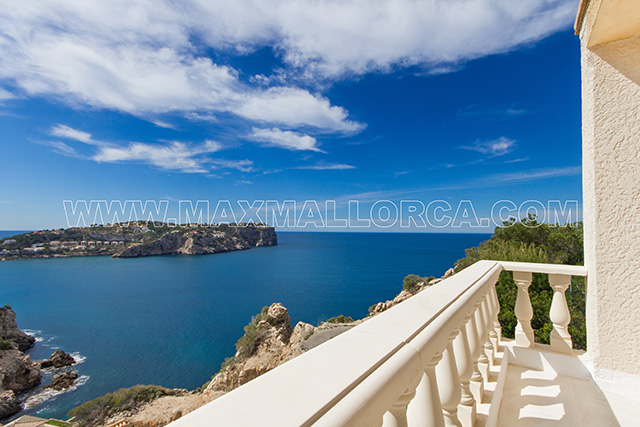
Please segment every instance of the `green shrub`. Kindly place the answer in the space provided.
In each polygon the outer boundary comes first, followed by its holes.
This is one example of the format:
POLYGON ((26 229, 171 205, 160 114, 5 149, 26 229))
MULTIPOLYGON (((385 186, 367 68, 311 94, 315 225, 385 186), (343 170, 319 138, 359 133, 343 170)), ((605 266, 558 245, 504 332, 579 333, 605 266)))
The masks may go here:
POLYGON ((268 306, 264 306, 259 314, 253 317, 250 323, 244 327, 245 333, 236 343, 236 347, 237 353, 235 358, 239 360, 243 360, 255 354, 259 346, 264 341, 264 332, 268 330, 268 326, 261 322, 265 321, 270 325, 275 326, 279 326, 277 320, 267 315, 269 307, 268 306))
POLYGON ((68 416, 76 418, 78 426, 103 425, 106 420, 115 414, 138 409, 143 404, 152 401, 160 397, 180 394, 180 392, 159 386, 151 385, 137 385, 130 388, 123 388, 87 402, 69 411, 68 416))
MULTIPOLYGON (((234 366, 236 362, 236 358, 233 356, 234 357, 229 357, 225 358, 225 359, 221 365, 220 372, 224 371, 225 370, 230 367, 232 367, 234 366)), ((203 388, 204 390, 204 385, 203 388)))
POLYGON ((14 346, 10 341, 4 340, 0 340, 0 349, 1 351, 13 349, 14 347, 14 346))
POLYGON ((63 421, 52 419, 51 419, 47 421, 45 425, 47 426, 66 427, 71 427, 72 425, 71 423, 63 421))
POLYGON ((409 274, 404 278, 403 283, 403 289, 409 291, 413 289, 416 285, 424 280, 422 277, 414 274, 409 274))
POLYGON ((342 323, 350 323, 354 321, 354 319, 343 315, 340 315, 335 317, 331 318, 326 321, 328 323, 335 323, 333 324, 342 323))
MULTIPOLYGON (((583 265, 584 260, 583 249, 583 230, 582 223, 576 223, 563 226, 538 223, 534 216, 522 220, 505 222, 502 227, 497 227, 490 239, 473 248, 467 249, 465 258, 456 262, 456 271, 460 271, 480 260, 492 260, 579 265, 583 265)), ((534 313, 531 323, 535 336, 536 342, 548 344, 552 325, 549 314, 553 293, 546 274, 534 274, 529 293, 534 313)), ((572 277, 571 288, 565 293, 571 316, 569 328, 574 348, 586 350, 585 299, 585 285, 583 277, 572 277)), ((517 287, 510 272, 502 272, 496 286, 500 307, 499 319, 505 337, 513 338, 517 321, 514 311, 517 294, 517 287)))

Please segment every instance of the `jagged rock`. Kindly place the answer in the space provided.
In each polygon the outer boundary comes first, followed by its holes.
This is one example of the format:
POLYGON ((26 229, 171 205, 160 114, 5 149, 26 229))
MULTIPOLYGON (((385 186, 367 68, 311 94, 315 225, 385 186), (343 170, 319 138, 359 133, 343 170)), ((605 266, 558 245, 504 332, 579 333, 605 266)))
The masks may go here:
POLYGON ((0 351, 0 391, 11 390, 17 393, 27 390, 36 386, 40 383, 41 378, 38 364, 30 360, 29 356, 24 355, 16 349, 0 351))
POLYGON ((57 369, 67 366, 70 366, 76 363, 75 359, 70 355, 61 350, 56 350, 50 357, 49 359, 45 360, 39 362, 41 368, 53 367, 57 369))
POLYGON ((35 338, 25 333, 18 329, 16 321, 15 322, 16 315, 9 305, 0 308, 0 339, 8 341, 16 345, 19 351, 24 351, 32 346, 35 342, 35 338))
POLYGON ((22 407, 14 392, 11 390, 6 390, 1 392, 0 393, 0 420, 6 418, 19 412, 22 408, 22 407))
POLYGON ((51 384, 43 386, 46 388, 51 388, 55 390, 62 390, 70 387, 74 385, 79 375, 74 371, 67 371, 54 375, 53 379, 51 384))
POLYGON ((455 269, 453 268, 449 268, 445 273, 443 277, 445 279, 455 274, 455 269))

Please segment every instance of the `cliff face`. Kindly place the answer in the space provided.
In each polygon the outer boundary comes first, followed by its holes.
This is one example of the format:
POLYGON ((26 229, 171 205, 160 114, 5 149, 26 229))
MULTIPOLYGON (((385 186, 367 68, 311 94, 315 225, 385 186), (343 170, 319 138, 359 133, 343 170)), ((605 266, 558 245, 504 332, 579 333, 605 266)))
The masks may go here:
POLYGON ((195 231, 188 231, 178 230, 170 232, 158 239, 153 241, 132 246, 113 256, 119 258, 175 254, 195 255, 200 254, 211 254, 248 249, 253 246, 277 245, 277 235, 272 227, 248 227, 231 228, 227 231, 221 231, 215 228, 195 231))
POLYGON ((0 339, 8 341, 14 344, 20 351, 24 351, 32 346, 35 342, 35 338, 19 330, 15 321, 16 315, 9 305, 0 308, 0 339))
POLYGON ((277 245, 277 235, 273 227, 241 227, 236 229, 235 235, 246 241, 251 246, 264 246, 277 245))
POLYGON ((19 330, 15 321, 16 314, 8 305, 0 309, 0 338, 4 346, 0 349, 0 420, 21 411, 21 405, 16 396, 19 393, 37 386, 41 379, 38 363, 31 361, 29 357, 24 355, 22 351, 27 349, 35 342, 34 338, 19 330))
POLYGON ((232 390, 311 349, 323 343, 362 322, 356 321, 345 323, 323 323, 317 327, 307 323, 299 322, 292 329, 287 309, 279 303, 275 303, 262 312, 256 325, 257 335, 250 329, 245 328, 245 336, 240 340, 239 344, 249 335, 254 336, 258 341, 250 354, 243 354, 243 347, 239 348, 234 357, 219 373, 215 375, 203 392, 205 401, 210 401, 222 394, 232 390))
POLYGON ((26 356, 16 349, 0 350, 0 420, 21 411, 21 403, 17 398, 17 394, 30 389, 38 385, 41 379, 38 364, 30 360, 29 356, 26 356))

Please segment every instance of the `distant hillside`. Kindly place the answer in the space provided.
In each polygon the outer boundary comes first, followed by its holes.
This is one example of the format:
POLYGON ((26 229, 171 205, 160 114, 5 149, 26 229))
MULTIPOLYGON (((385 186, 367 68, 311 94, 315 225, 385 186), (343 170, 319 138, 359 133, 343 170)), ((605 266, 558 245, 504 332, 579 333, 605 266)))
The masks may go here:
POLYGON ((212 226, 200 224, 178 225, 137 221, 106 225, 37 231, 0 239, 0 260, 58 257, 91 256, 136 257, 175 254, 209 254, 248 249, 253 246, 262 246, 277 245, 277 236, 273 227, 262 224, 221 224, 212 226))

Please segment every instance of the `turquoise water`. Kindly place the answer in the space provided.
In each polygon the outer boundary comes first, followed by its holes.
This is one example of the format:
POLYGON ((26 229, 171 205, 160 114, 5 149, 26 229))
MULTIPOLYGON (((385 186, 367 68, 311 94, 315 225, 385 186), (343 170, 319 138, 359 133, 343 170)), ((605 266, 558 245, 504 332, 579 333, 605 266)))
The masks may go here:
POLYGON ((30 399, 34 404, 26 413, 63 418, 67 411, 81 403, 119 388, 142 383, 193 389, 209 380, 224 359, 235 352, 234 344, 243 333, 243 327, 262 306, 281 301, 288 309, 294 325, 298 320, 313 323, 341 314, 358 318, 364 317, 372 304, 392 298, 400 291, 403 277, 408 274, 440 276, 464 255, 464 249, 478 244, 490 236, 473 234, 308 233, 281 233, 278 246, 255 248, 242 252, 202 256, 171 256, 125 259, 98 257, 9 261, 0 262, 0 305, 10 304, 16 312, 19 328, 31 330, 40 340, 31 352, 32 359, 47 358, 56 347, 77 354, 83 362, 76 367, 84 383, 74 390, 54 396, 43 395, 38 389, 30 399))

